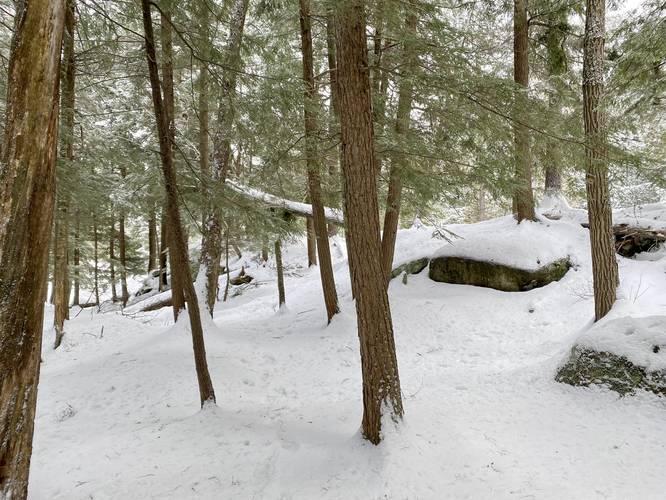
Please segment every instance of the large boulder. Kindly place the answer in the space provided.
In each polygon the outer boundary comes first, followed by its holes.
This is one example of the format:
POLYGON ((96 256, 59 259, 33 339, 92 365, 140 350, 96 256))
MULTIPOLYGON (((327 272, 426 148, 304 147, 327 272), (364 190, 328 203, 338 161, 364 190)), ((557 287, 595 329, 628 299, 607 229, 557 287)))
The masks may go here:
POLYGON ((666 395, 666 316, 655 316, 642 318, 622 318, 597 324, 579 338, 568 360, 557 372, 556 381, 576 386, 602 385, 623 395, 630 394, 638 390, 646 390, 659 395, 666 395))
POLYGON ((510 292, 526 291, 543 286, 561 279, 571 267, 571 261, 566 257, 534 270, 526 270, 496 263, 476 260, 462 257, 450 256, 440 256, 430 260, 429 277, 435 281, 456 284, 464 284, 485 287, 510 292))

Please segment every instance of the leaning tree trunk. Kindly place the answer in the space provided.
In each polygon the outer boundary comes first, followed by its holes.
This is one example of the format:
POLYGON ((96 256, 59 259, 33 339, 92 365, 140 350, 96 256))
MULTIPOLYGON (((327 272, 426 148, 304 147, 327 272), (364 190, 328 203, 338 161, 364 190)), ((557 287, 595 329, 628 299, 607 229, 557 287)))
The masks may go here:
MULTIPOLYGON (((169 130, 169 118, 163 102, 156 58, 155 42, 149 0, 142 0, 142 8, 146 55, 148 65, 153 103, 159 138, 160 154, 165 185, 167 211, 171 237, 171 251, 173 258, 172 262, 180 269, 186 269, 189 261, 187 253, 187 248, 180 219, 177 180, 172 152, 172 143, 169 130)), ((194 286, 188 272, 188 279, 183 280, 183 290, 188 306, 188 312, 192 337, 195 362, 199 388, 201 405, 215 402, 215 395, 207 364, 204 340, 199 307, 194 286)))
MULTIPOLYGON (((58 203, 56 224, 55 261, 54 277, 55 287, 55 304, 54 317, 55 337, 54 348, 59 348, 64 334, 64 322, 69 319, 70 283, 68 266, 69 262, 69 215, 70 196, 68 192, 68 186, 61 188, 58 197, 58 203)), ((63 38, 63 51, 62 62, 64 69, 62 76, 61 110, 62 120, 61 155, 63 156, 61 165, 67 170, 72 169, 73 153, 74 118, 75 84, 75 61, 74 54, 75 6, 73 1, 68 1, 63 38)))
MULTIPOLYGON (((231 163, 231 130, 234 120, 234 105, 237 74, 234 70, 240 68, 240 50, 249 0, 234 0, 231 10, 230 28, 226 46, 223 56, 226 66, 230 69, 221 76, 217 120, 217 124, 213 138, 213 161, 212 184, 220 190, 226 179, 231 163)), ((220 272, 220 263, 222 248, 222 232, 220 211, 215 207, 211 207, 204 229, 204 242, 202 247, 200 273, 204 273, 206 278, 206 294, 208 311, 212 316, 217 295, 217 289, 220 272)))
MULTIPOLYGON (((409 131, 413 94, 412 76, 417 64, 415 45, 415 40, 417 32, 417 13, 416 6, 412 0, 406 3, 405 36, 402 58, 398 96, 398 104, 394 129, 397 139, 397 149, 401 148, 409 131)), ((390 280, 401 207, 402 189, 402 176, 407 164, 406 155, 401 151, 397 151, 392 154, 390 167, 388 192, 382 237, 382 258, 387 287, 390 280)))
POLYGON ((517 85, 513 118, 514 140, 515 176, 516 187, 513 199, 513 204, 516 218, 519 222, 526 219, 531 220, 536 220, 532 187, 532 179, 529 136, 527 125, 527 89, 529 82, 528 40, 527 0, 514 0, 514 81, 517 85))
POLYGON ((616 299, 616 290, 618 282, 618 271, 614 248, 614 238, 612 226, 612 214, 607 174, 604 121, 600 100, 603 91, 604 69, 605 6, 604 0, 586 0, 586 21, 584 43, 583 76, 583 99, 586 146, 586 185, 592 259, 595 306, 595 317, 597 321, 609 312, 616 299))
POLYGON ((363 436, 376 445, 380 441, 382 413, 386 411, 395 422, 402 418, 403 410, 391 315, 381 257, 376 177, 374 155, 372 109, 366 43, 364 1, 353 0, 336 5, 336 45, 338 60, 338 82, 341 117, 342 172, 343 176, 347 234, 349 241, 349 256, 356 307, 362 366, 364 407, 362 429, 363 436))
POLYGON ((55 164, 58 127, 58 94, 60 57, 65 10, 65 0, 32 0, 19 5, 17 15, 22 19, 17 25, 9 67, 6 117, 0 171, 0 252, 0 395, 0 498, 23 500, 27 498, 28 480, 39 374, 45 292, 44 282, 47 278, 48 252, 53 220, 55 183, 55 164))
POLYGON ((278 307, 282 308, 286 301, 285 295, 284 278, 283 266, 281 248, 281 244, 280 239, 276 240, 274 245, 275 257, 277 272, 277 277, 278 293, 279 303, 278 307))
MULTIPOLYGON (((160 26, 161 30, 162 66, 163 75, 161 84, 164 98, 164 108, 168 125, 168 136, 172 149, 175 142, 175 102, 173 80, 173 51, 172 28, 170 22, 170 8, 166 6, 162 9, 160 26)), ((174 321, 177 321, 180 311, 185 308, 185 298, 184 293, 185 281, 191 281, 188 262, 183 265, 177 265, 178 258, 173 250, 173 231, 170 227, 167 231, 167 242, 169 249, 168 256, 171 275, 171 292, 174 321)), ((187 250, 187 238, 184 236, 184 242, 187 250)))
MULTIPOLYGON (((312 220, 313 227, 316 238, 316 246, 319 259, 319 267, 328 323, 339 310, 331 257, 320 182, 320 166, 317 159, 318 152, 316 143, 317 137, 317 95, 314 78, 310 7, 310 0, 299 0, 300 12, 301 41, 303 65, 303 77, 306 89, 305 94, 304 119, 306 146, 306 156, 309 196, 312 206, 313 215, 312 220)), ((279 241, 275 243, 277 251, 279 241)))

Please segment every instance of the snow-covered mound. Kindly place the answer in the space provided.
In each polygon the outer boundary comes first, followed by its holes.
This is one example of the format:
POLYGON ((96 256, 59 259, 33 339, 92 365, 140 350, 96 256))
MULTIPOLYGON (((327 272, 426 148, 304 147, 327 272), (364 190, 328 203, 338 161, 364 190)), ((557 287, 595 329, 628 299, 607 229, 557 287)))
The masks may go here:
POLYGON ((557 380, 573 385, 586 386, 593 384, 605 385, 618 392, 625 394, 640 389, 648 390, 660 394, 666 395, 666 316, 650 316, 641 318, 625 317, 613 320, 600 322, 579 337, 570 358, 557 374, 557 380))

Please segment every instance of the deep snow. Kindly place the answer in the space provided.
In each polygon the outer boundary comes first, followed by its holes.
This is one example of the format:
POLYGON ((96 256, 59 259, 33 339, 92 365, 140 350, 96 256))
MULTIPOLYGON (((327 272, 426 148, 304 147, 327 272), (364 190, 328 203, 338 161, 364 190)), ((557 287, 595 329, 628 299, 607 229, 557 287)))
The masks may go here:
MULTIPOLYGON (((473 250, 475 238, 484 242, 483 252, 492 252, 492 234, 498 235, 497 258, 532 263, 569 255, 576 265, 561 281, 528 292, 506 293, 490 289, 431 282, 424 271, 403 285, 399 279, 391 281, 390 294, 406 417, 400 427, 386 426, 385 440, 378 448, 365 443, 358 434, 362 408, 359 353, 343 241, 336 240, 333 253, 342 311, 327 328, 317 269, 307 269, 304 242, 285 247, 287 308, 278 312, 274 268, 246 258, 246 270, 256 279, 226 303, 218 303, 214 321, 206 325, 208 360, 217 396, 217 406, 200 411, 187 319, 173 326, 170 308, 151 313, 73 311, 62 349, 52 351, 53 331, 46 327, 30 488, 30 499, 371 499, 514 498, 527 499, 664 498, 663 474, 666 469, 666 404, 648 392, 622 398, 603 388, 576 388, 556 383, 552 377, 578 337, 590 327, 593 317, 588 235, 574 216, 518 227, 507 218, 450 228, 465 239, 452 242, 473 250)), ((619 259, 621 278, 620 300, 607 319, 666 315, 666 254, 661 252, 648 259, 619 259)), ((431 237, 432 228, 423 227, 400 231, 395 263, 435 252, 446 243, 431 237)), ((47 306, 46 325, 52 322, 52 308, 47 306)))

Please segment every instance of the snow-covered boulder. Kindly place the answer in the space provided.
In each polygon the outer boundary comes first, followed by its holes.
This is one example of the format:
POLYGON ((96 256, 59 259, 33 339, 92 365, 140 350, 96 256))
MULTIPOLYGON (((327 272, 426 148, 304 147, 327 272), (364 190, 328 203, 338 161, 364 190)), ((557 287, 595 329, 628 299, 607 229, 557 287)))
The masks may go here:
POLYGON ((666 316, 652 316, 640 318, 626 317, 598 323, 585 333, 578 339, 566 364, 560 368, 556 376, 557 381, 577 386, 588 386, 594 384, 604 385, 621 394, 628 394, 640 389, 647 390, 660 395, 666 395, 666 316))

